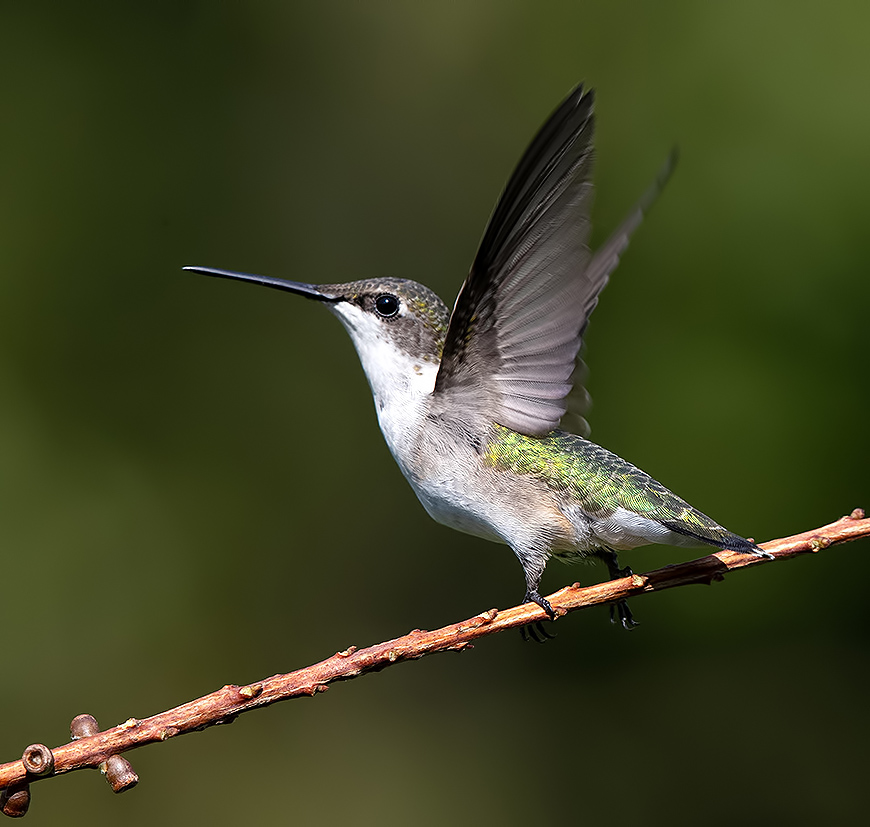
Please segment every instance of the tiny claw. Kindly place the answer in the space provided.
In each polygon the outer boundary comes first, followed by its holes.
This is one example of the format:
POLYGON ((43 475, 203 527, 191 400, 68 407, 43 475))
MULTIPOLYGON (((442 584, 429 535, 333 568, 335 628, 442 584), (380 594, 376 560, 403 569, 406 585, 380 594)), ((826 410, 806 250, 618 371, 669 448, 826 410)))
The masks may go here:
POLYGON ((524 598, 524 603, 532 602, 539 606, 548 616, 551 621, 556 621, 556 614, 548 600, 544 598, 535 590, 531 591, 527 591, 524 598))
MULTIPOLYGON (((553 639, 555 635, 548 632, 543 626, 542 621, 537 621, 531 624, 528 624, 520 628, 522 639, 526 642, 530 639, 537 643, 542 643, 549 639, 553 639)), ((548 616, 550 621, 555 621, 557 615, 549 602, 539 594, 537 590, 528 590, 525 595, 523 603, 534 603, 540 607, 548 616)))
POLYGON ((524 642, 528 642, 530 639, 536 643, 540 644, 550 640, 555 639, 556 635, 549 632, 545 629, 541 620, 537 622, 520 627, 521 636, 524 642))
POLYGON ((631 631, 640 624, 635 619, 625 600, 620 600, 615 603, 610 604, 610 617, 611 623, 616 623, 617 617, 624 629, 631 631))

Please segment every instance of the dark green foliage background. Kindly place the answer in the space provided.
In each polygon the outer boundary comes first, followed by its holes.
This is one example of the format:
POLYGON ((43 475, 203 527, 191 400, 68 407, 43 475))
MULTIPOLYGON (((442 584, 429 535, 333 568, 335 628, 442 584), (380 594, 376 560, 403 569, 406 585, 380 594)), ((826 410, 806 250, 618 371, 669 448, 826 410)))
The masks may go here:
MULTIPOLYGON (((870 6, 861 2, 696 3, 174 2, 142 3, 5 3, 0 8, 3 127, 0 137, 0 538, 2 546, 0 760, 12 760, 29 742, 64 743, 70 718, 87 710, 105 726, 151 714, 219 687, 297 668, 333 653, 514 603, 523 594, 520 568, 506 549, 451 532, 427 519, 379 438, 365 381, 346 335, 323 310, 287 295, 180 273, 184 264, 219 266, 317 282, 385 275, 416 277, 452 301, 500 187, 535 129, 573 84, 583 78, 599 91, 597 238, 601 239, 646 187, 675 141, 682 155, 675 177, 633 243, 588 329, 593 438, 636 463, 735 531, 763 540, 822 525, 860 505, 869 506, 866 446, 870 158, 870 6)), ((868 657, 864 543, 634 602, 642 627, 631 635, 610 626, 602 609, 561 620, 556 641, 538 648, 504 634, 461 656, 432 658, 131 756, 143 783, 117 800, 100 779, 81 773, 37 785, 28 824, 360 824, 845 823, 865 812, 868 657)), ((678 550, 655 547, 624 557, 637 571, 687 558, 678 550)), ((551 565, 543 586, 601 579, 603 570, 551 565)))

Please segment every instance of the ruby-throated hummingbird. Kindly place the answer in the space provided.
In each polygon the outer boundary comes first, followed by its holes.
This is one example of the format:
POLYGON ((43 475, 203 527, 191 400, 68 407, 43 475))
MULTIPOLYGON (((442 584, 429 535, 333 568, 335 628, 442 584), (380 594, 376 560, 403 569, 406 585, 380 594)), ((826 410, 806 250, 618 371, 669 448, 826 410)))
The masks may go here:
MULTIPOLYGON (((581 436, 558 429, 569 407, 578 353, 590 314, 635 229, 669 175, 670 165, 610 238, 593 254, 589 247, 593 152, 593 93, 579 86, 564 100, 539 131, 518 164, 495 207, 468 276, 460 290, 452 313, 434 292, 413 281, 384 277, 322 286, 197 266, 184 269, 218 277, 242 280, 298 294, 322 303, 338 317, 352 338, 372 391, 379 423, 391 453, 428 513, 446 526, 509 545, 523 566, 526 583, 525 601, 537 603, 552 620, 556 617, 548 601, 539 594, 539 583, 548 558, 602 558, 613 579, 630 573, 618 565, 616 552, 652 543, 686 546, 709 546, 769 557, 753 543, 726 530, 628 462, 581 436)), ((624 601, 617 606, 623 626, 635 625, 624 601)))

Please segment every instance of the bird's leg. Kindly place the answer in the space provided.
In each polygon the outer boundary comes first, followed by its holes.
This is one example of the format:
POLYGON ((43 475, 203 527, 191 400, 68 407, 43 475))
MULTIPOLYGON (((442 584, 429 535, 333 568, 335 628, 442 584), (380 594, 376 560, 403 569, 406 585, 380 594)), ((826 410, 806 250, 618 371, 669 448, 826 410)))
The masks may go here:
MULTIPOLYGON (((550 621, 556 620, 556 614, 551 605, 545 598, 540 595, 538 589, 546 562, 546 557, 541 555, 525 555, 516 553, 524 569, 527 587, 523 603, 534 603, 544 610, 550 621)), ((544 628, 542 621, 537 621, 531 624, 521 627, 520 632, 524 641, 531 639, 538 643, 543 643, 546 639, 551 639, 555 636, 544 628)))
MULTIPOLYGON (((536 621, 533 623, 525 625, 520 628, 522 639, 526 642, 530 639, 537 643, 542 643, 548 639, 552 639, 556 636, 547 631, 544 627, 542 621, 536 621)), ((534 602, 546 612, 550 620, 554 621, 556 616, 551 604, 535 590, 527 590, 523 603, 534 602)))
MULTIPOLYGON (((628 567, 620 568, 616 552, 610 549, 603 548, 596 551, 595 555, 605 563, 611 580, 624 578, 633 575, 632 570, 628 567)), ((626 600, 622 599, 610 605, 610 614, 611 622, 615 624, 617 617, 625 630, 631 630, 640 624, 633 617, 626 600)))
POLYGON ((545 611, 551 621, 556 620, 556 614, 548 600, 542 597, 536 589, 532 590, 527 590, 523 602, 526 603, 533 602, 545 611))
POLYGON ((549 632, 544 626, 543 621, 538 621, 520 627, 521 636, 524 642, 531 640, 537 643, 544 643, 546 640, 553 639, 557 636, 549 632))

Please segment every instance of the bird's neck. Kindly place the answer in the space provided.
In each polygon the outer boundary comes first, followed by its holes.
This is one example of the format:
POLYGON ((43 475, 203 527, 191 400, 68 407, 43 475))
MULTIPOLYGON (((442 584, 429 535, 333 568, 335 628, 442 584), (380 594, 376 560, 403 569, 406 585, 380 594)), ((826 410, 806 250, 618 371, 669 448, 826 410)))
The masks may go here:
POLYGON ((408 461, 412 445, 427 413, 438 367, 436 363, 417 360, 392 348, 384 353, 365 351, 360 352, 360 359, 370 385, 380 426, 391 452, 403 471, 408 461))
POLYGON ((431 356, 427 358, 411 356, 388 339, 351 323, 339 316, 350 334, 371 389, 380 426, 391 452, 400 466, 405 469, 411 448, 411 444, 425 419, 439 366, 438 358, 431 356))

